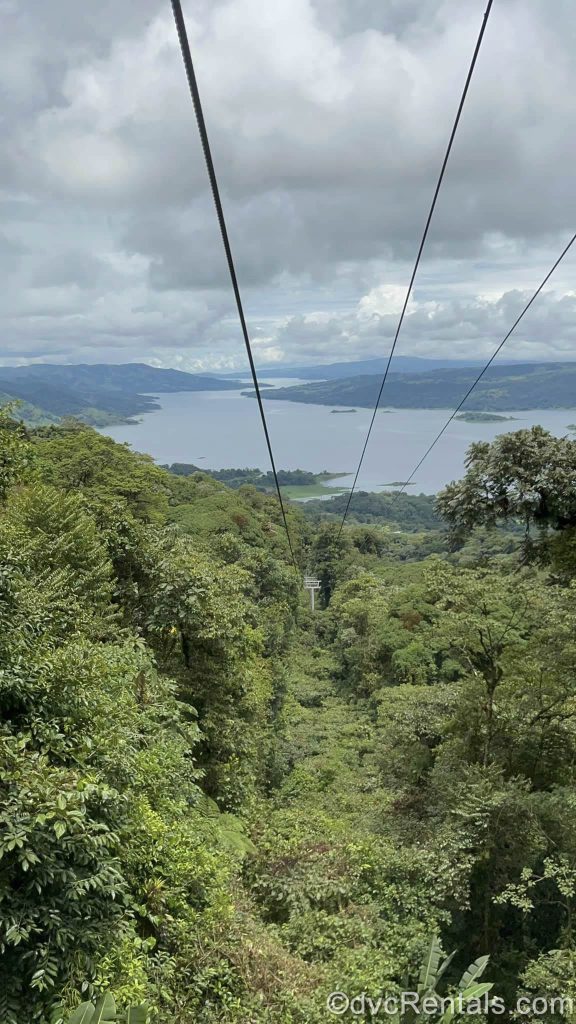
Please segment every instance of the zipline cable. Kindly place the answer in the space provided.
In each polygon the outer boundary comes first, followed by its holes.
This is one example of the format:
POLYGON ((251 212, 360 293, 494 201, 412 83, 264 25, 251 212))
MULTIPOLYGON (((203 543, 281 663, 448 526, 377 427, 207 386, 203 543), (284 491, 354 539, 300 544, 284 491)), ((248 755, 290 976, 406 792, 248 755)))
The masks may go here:
POLYGON ((446 150, 428 214, 405 299, 403 305, 385 370, 354 479, 350 491, 338 534, 339 538, 346 520, 370 438, 396 346, 402 326, 434 212, 459 124, 492 7, 494 0, 488 0, 488 4, 484 14, 479 34, 475 46, 446 150))
POLYGON ((196 118, 209 179, 227 261, 230 276, 258 405, 282 516, 292 561, 297 572, 299 572, 290 535, 285 508, 278 477, 260 389, 253 357, 251 343, 246 321, 223 209, 196 77, 184 18, 180 0, 171 0, 172 8, 187 78, 196 118))
POLYGON ((454 418, 466 402, 491 365, 549 280, 576 240, 576 232, 572 237, 511 327, 492 355, 467 391, 463 398, 451 414, 407 479, 403 482, 400 490, 395 492, 392 508, 409 484, 418 470, 432 451, 454 418))

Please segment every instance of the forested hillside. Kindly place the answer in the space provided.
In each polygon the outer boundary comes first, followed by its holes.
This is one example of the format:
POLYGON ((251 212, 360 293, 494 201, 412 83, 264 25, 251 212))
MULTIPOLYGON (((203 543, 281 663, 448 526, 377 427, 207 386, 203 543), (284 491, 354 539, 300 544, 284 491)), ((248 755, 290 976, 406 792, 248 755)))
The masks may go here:
MULTIPOLYGON (((557 363, 493 364, 465 403, 468 410, 485 411, 574 408, 576 403, 576 362, 557 363)), ((476 379, 478 371, 473 368, 452 368, 424 372, 404 373, 393 372, 388 376, 383 406, 393 408, 447 409, 457 405, 476 379)), ((339 406, 374 407, 381 384, 381 375, 363 374, 334 380, 321 381, 270 390, 266 395, 267 399, 339 406)))
POLYGON ((212 376, 192 374, 173 369, 159 368, 144 363, 71 365, 67 364, 32 363, 28 365, 12 367, 0 366, 0 399, 3 404, 16 400, 20 403, 13 410, 13 414, 30 425, 46 424, 70 416, 95 426, 132 422, 133 416, 159 408, 154 396, 163 393, 233 390, 243 386, 240 381, 231 379, 223 381, 212 376))
MULTIPOLYGON (((378 495, 338 537, 338 523, 287 511, 299 570, 320 576, 320 609, 312 615, 289 554, 276 499, 247 484, 234 490, 200 472, 180 477, 77 422, 27 431, 3 412, 0 427, 0 1024, 38 1024, 90 1020, 88 1004, 108 995, 94 1019, 111 1021, 112 996, 121 1019, 162 1024, 321 1024, 329 993, 397 992, 415 977, 432 934, 440 934, 445 951, 458 950, 441 983, 450 990, 470 961, 489 953, 493 990, 512 1004, 518 993, 576 995, 574 914, 576 909, 576 602, 576 443, 536 428, 472 446, 465 478, 440 494, 437 509, 407 497, 415 522, 394 522, 378 495)), ((560 1020, 544 1011, 527 1020, 560 1020)))
MULTIPOLYGON (((404 493, 397 493, 356 491, 350 510, 350 520, 365 523, 381 523, 386 522, 399 526, 406 532, 420 529, 437 530, 446 527, 435 508, 435 499, 433 495, 415 495, 404 493)), ((303 508, 304 515, 313 521, 330 520, 339 523, 348 503, 348 498, 345 493, 323 501, 309 501, 303 508)))

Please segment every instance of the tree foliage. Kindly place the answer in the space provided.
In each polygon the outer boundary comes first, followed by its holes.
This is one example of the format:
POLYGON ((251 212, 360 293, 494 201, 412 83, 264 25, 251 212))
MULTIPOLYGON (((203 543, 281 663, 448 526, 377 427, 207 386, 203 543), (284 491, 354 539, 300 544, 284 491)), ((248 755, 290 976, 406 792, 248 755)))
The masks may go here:
POLYGON ((100 1020, 225 1024, 321 1024, 328 992, 398 993, 419 970, 420 993, 489 991, 481 975, 489 952, 495 985, 502 994, 575 992, 574 958, 576 894, 576 644, 573 445, 535 429, 472 448, 465 480, 448 488, 438 501, 451 526, 469 532, 467 543, 448 553, 442 530, 397 533, 384 523, 312 524, 290 507, 291 526, 303 570, 318 573, 322 586, 321 608, 312 617, 288 552, 276 500, 248 484, 234 489, 204 474, 178 475, 74 422, 27 432, 4 412, 0 422, 0 1019, 3 1024, 59 1024, 100 1020), (527 524, 540 559, 518 558, 518 530, 527 524))
POLYGON ((576 525, 576 492, 574 488, 576 469, 576 441, 567 437, 556 438, 538 425, 529 429, 501 435, 493 443, 479 442, 471 445, 466 461, 467 471, 462 481, 451 484, 440 493, 437 504, 438 510, 451 526, 457 537, 462 537, 481 524, 492 527, 502 520, 518 520, 524 525, 526 533, 526 550, 528 554, 533 541, 532 527, 540 534, 539 553, 547 553, 550 547, 545 544, 547 531, 568 531, 572 542, 576 525))

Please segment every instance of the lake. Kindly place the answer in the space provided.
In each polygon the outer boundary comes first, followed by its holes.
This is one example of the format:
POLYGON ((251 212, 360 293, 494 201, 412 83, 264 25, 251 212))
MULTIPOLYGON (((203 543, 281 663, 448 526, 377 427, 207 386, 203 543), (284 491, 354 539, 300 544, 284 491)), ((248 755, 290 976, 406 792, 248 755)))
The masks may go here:
MULTIPOLYGON (((158 396, 161 409, 143 415, 139 424, 109 427, 102 431, 117 441, 127 442, 136 450, 149 453, 159 463, 186 462, 207 469, 258 467, 267 472, 269 463, 256 401, 233 391, 176 393, 158 396)), ((277 468, 354 473, 371 416, 371 409, 359 409, 356 413, 332 414, 331 407, 299 403, 266 401, 265 408, 277 468)), ((383 410, 378 412, 358 483, 358 489, 376 491, 395 481, 406 479, 450 414, 445 410, 383 410)), ((567 425, 576 420, 576 412, 568 410, 531 410, 505 414, 516 416, 513 421, 501 423, 470 423, 454 420, 417 474, 409 493, 433 493, 463 474, 465 452, 474 440, 491 440, 499 434, 539 424, 559 436, 567 434, 567 425)), ((341 478, 330 485, 350 486, 351 478, 341 478)), ((279 387, 287 382, 278 380, 269 382, 279 387)))

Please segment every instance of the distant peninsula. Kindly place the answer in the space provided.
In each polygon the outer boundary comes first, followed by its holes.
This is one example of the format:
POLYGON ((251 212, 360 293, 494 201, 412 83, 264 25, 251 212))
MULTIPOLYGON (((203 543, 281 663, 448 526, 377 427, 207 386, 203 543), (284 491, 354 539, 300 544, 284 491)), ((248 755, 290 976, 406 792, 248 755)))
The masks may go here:
MULTIPOLYGON (((159 368, 141 363, 113 364, 59 364, 38 363, 27 366, 0 366, 0 405, 16 402, 13 415, 32 426, 58 422, 65 417, 71 417, 96 427, 138 422, 133 418, 160 408, 156 396, 161 394, 183 392, 238 390, 246 386, 246 382, 238 380, 222 380, 212 376, 188 373, 180 370, 159 368)), ((263 383, 262 388, 270 386, 263 383)))
MULTIPOLYGON (((540 409, 576 409, 576 362, 551 362, 507 365, 492 365, 466 400, 469 412, 497 413, 507 416, 510 411, 540 409)), ((477 372, 472 367, 450 368, 414 373, 389 373, 384 392, 384 401, 387 409, 454 409, 477 379, 477 372)), ((383 381, 380 374, 363 375, 320 381, 266 390, 266 401, 288 401, 354 408, 374 408, 383 381)), ((243 392, 253 397, 254 392, 243 392)))
POLYGON ((477 411, 478 412, 467 412, 461 413, 455 417, 455 419, 471 423, 478 423, 501 422, 512 421, 516 419, 516 417, 502 415, 494 413, 477 411))
MULTIPOLYGON (((0 366, 0 405, 17 402, 14 415, 33 426, 60 422, 63 418, 71 417, 100 428, 116 424, 137 423, 139 417, 160 408, 160 395, 173 393, 235 390, 254 397, 254 391, 246 392, 246 381, 155 367, 142 363, 110 364, 60 364, 36 363, 25 366, 0 366)), ((499 422, 509 419, 509 410, 552 409, 576 409, 576 362, 493 365, 467 398, 467 412, 460 417, 467 422, 499 422)), ((450 367, 406 373, 390 373, 386 382, 382 414, 401 409, 453 409, 476 380, 476 369, 469 366, 450 367)), ((266 401, 289 401, 330 406, 333 413, 354 413, 363 408, 374 408, 382 382, 381 374, 362 374, 276 388, 262 381, 260 386, 266 401)))

